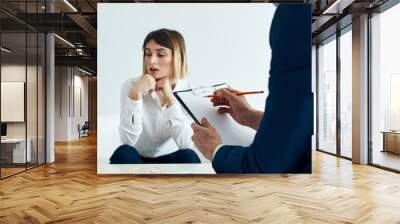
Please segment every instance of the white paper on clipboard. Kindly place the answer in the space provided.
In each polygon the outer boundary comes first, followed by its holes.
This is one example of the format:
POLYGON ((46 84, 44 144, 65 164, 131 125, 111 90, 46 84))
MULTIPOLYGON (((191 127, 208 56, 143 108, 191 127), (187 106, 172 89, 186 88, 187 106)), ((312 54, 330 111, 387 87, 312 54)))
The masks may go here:
POLYGON ((195 88, 188 90, 174 92, 175 96, 182 105, 185 110, 192 116, 193 120, 197 119, 200 122, 202 117, 206 117, 213 127, 217 130, 220 135, 222 139, 222 144, 227 145, 237 145, 246 146, 250 145, 253 141, 256 131, 248 127, 239 124, 228 114, 222 114, 218 113, 217 108, 212 105, 212 102, 210 102, 210 98, 204 97, 205 96, 213 93, 216 89, 228 87, 226 84, 224 85, 213 85, 217 87, 213 88, 206 87, 200 88, 195 88))

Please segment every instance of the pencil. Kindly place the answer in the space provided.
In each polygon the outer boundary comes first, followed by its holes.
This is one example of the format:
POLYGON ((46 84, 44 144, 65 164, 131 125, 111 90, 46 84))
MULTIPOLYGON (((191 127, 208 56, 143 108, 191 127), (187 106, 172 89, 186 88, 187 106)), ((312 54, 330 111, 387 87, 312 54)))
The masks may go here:
MULTIPOLYGON (((243 95, 256 94, 260 94, 265 92, 263 91, 252 91, 248 92, 239 92, 234 95, 240 96, 243 95)), ((204 97, 211 98, 209 97, 214 97, 214 95, 208 95, 204 97)))

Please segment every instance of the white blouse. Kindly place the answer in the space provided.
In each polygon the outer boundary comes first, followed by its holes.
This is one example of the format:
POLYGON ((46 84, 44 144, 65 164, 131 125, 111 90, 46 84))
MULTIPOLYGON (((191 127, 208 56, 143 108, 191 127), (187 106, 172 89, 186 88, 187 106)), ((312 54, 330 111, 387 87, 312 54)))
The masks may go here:
MULTIPOLYGON (((190 126, 192 122, 188 116, 183 110, 177 101, 168 108, 161 106, 158 94, 154 91, 150 94, 146 94, 139 100, 133 100, 128 97, 129 92, 134 83, 141 78, 133 78, 126 81, 123 85, 121 92, 121 101, 120 124, 119 130, 122 143, 135 147, 138 153, 143 157, 152 158, 158 157, 172 153, 180 149, 194 149, 194 145, 191 139, 193 132, 190 126)), ((190 87, 184 80, 178 80, 173 90, 177 91, 186 89, 190 87)))

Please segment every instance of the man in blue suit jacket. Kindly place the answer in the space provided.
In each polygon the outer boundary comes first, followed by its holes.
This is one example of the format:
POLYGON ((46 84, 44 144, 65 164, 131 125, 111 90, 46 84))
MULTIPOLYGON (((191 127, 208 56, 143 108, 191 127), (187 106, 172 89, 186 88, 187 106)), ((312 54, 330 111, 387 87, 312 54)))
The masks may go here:
POLYGON ((194 134, 192 138, 196 146, 212 163, 213 167, 217 173, 311 173, 311 138, 313 130, 313 97, 311 89, 311 6, 307 4, 280 4, 276 11, 271 25, 270 40, 272 55, 269 82, 269 94, 266 100, 265 112, 257 111, 249 106, 243 96, 236 96, 233 89, 227 89, 219 90, 214 93, 215 97, 212 99, 214 106, 223 106, 217 110, 222 113, 228 113, 239 123, 258 130, 251 145, 247 147, 230 145, 222 145, 220 137, 216 130, 208 123, 207 119, 202 118, 202 125, 192 124, 194 134))

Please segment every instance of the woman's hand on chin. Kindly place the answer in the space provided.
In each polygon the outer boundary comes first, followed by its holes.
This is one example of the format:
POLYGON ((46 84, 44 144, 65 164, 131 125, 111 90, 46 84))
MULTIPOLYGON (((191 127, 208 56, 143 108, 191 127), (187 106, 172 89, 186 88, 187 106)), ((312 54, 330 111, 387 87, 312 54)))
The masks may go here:
POLYGON ((160 102, 162 107, 165 106, 168 108, 169 107, 175 103, 175 99, 173 95, 171 83, 168 77, 163 78, 159 79, 156 82, 156 87, 157 93, 160 99, 160 102))
POLYGON ((144 94, 148 92, 150 92, 156 89, 156 81, 151 75, 147 74, 145 74, 134 84, 130 90, 129 95, 129 97, 133 100, 137 100, 141 99, 144 94))

